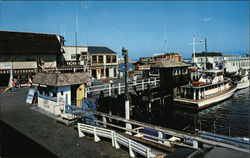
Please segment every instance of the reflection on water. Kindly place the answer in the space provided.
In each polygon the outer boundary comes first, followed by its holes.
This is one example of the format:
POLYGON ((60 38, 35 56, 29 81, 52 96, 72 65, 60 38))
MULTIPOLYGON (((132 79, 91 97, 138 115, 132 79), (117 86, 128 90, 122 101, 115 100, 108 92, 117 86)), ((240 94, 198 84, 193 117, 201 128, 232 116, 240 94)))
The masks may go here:
POLYGON ((171 110, 168 107, 164 112, 154 111, 151 116, 147 121, 157 125, 180 130, 188 126, 189 128, 194 130, 194 128, 210 131, 215 131, 216 133, 220 133, 232 136, 242 136, 249 137, 249 127, 250 123, 249 118, 249 108, 250 104, 249 87, 238 91, 230 98, 212 107, 202 110, 198 112, 188 111, 184 109, 179 109, 175 108, 171 110), (199 121, 197 120, 201 120, 201 124, 199 121))

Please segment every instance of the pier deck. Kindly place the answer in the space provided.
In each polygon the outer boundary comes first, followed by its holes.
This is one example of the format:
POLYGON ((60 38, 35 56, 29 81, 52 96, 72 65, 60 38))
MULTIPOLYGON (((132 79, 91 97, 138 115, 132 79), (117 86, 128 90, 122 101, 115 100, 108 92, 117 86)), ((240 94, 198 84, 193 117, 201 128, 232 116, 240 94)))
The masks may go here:
MULTIPOLYGON (((34 140, 41 145, 57 156, 61 158, 72 157, 72 158, 99 157, 128 158, 129 156, 127 151, 121 149, 117 150, 110 145, 112 143, 104 141, 97 143, 93 141, 92 137, 85 137, 88 139, 79 139, 77 132, 75 129, 67 127, 61 124, 55 123, 55 120, 42 114, 30 109, 30 105, 25 103, 26 98, 28 90, 26 89, 22 89, 17 92, 5 92, 7 93, 0 92, 0 102, 1 120, 5 122, 9 125, 30 138, 34 140)), ((11 139, 11 143, 15 143, 15 140, 11 139)), ((23 144, 21 148, 25 148, 25 144, 23 144)), ((5 144, 1 144, 2 148, 5 144)))

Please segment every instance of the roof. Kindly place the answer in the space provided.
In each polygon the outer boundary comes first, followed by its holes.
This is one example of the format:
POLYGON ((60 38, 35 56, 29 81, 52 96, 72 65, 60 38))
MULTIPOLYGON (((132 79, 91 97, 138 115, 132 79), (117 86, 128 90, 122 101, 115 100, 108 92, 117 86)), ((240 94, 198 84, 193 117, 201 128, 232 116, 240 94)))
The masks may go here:
MULTIPOLYGON (((203 57, 208 56, 206 57, 218 56, 222 56, 222 53, 218 52, 210 52, 204 53, 206 52, 203 52, 199 53, 195 53, 195 58, 196 57, 203 57)), ((194 54, 192 54, 192 58, 193 56, 194 54)))
POLYGON ((117 54, 117 53, 110 49, 106 47, 94 46, 89 46, 88 48, 88 52, 91 54, 117 54))
POLYGON ((188 67, 189 65, 182 62, 180 62, 173 60, 165 60, 161 59, 163 60, 156 60, 153 64, 152 62, 151 67, 156 68, 164 68, 179 67, 188 67))
POLYGON ((21 55, 26 54, 47 54, 45 55, 52 54, 56 54, 61 53, 61 45, 57 37, 57 35, 51 34, 32 33, 22 32, 1 31, 0 32, 0 54, 4 55, 21 54, 21 55))
POLYGON ((38 73, 36 74, 34 80, 33 78, 33 83, 45 85, 52 86, 63 86, 79 84, 86 83, 90 81, 91 81, 91 77, 89 73, 90 72, 77 72, 73 73, 38 73))

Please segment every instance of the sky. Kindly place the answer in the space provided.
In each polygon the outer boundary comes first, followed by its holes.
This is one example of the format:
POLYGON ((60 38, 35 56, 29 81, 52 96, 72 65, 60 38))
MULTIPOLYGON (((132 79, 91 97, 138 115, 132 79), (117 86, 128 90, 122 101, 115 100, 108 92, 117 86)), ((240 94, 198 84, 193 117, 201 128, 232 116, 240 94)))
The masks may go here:
POLYGON ((193 51, 192 42, 193 34, 195 34, 197 44, 196 51, 200 52, 204 51, 204 42, 198 43, 201 40, 207 39, 208 52, 221 52, 225 54, 241 54, 249 53, 249 1, 124 1, 89 1, 85 0, 73 1, 8 1, 0 0, 0 30, 57 34, 64 36, 66 41, 66 45, 75 46, 73 45, 84 46, 106 46, 115 51, 121 56, 121 50, 124 46, 128 51, 130 59, 136 59, 143 57, 151 56, 157 53, 174 52, 178 52, 185 58, 190 58, 193 51), (77 43, 75 36, 77 31, 77 43))

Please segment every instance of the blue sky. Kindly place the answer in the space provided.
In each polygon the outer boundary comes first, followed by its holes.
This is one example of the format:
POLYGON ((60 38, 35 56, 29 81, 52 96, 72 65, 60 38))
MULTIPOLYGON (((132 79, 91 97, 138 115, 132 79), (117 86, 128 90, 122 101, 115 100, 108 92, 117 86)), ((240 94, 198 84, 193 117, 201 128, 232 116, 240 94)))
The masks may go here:
MULTIPOLYGON (((192 51, 192 36, 195 32, 197 41, 207 38, 208 44, 208 51, 215 51, 225 53, 237 54, 249 53, 249 1, 243 1, 167 1, 104 1, 47 1, 43 2, 35 1, 0 1, 0 30, 60 34, 66 37, 66 45, 75 45, 75 31, 78 30, 78 36, 77 45, 102 46, 106 46, 121 54, 121 49, 123 46, 128 49, 130 58, 135 59, 140 57, 151 56, 155 53, 172 52, 180 52, 184 58, 190 58, 192 51), (167 43, 167 48, 166 50, 165 38, 167 43)), ((196 45, 196 49, 199 53, 204 50, 204 44, 196 45)))

